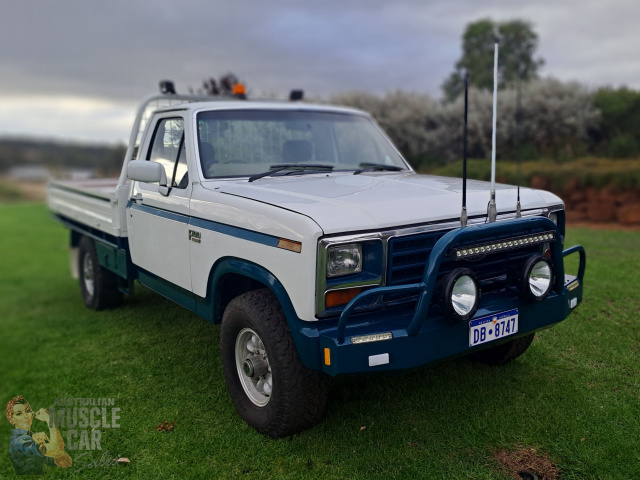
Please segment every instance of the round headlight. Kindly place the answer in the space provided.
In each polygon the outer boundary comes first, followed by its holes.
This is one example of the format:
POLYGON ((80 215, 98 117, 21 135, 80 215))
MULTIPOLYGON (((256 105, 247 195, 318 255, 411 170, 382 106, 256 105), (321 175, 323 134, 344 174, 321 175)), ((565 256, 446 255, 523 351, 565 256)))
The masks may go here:
POLYGON ((536 255, 531 257, 526 261, 522 272, 521 283, 521 290, 525 296, 532 300, 540 301, 547 297, 551 291, 553 286, 554 274, 553 269, 549 260, 545 255, 536 255))
POLYGON ((444 288, 442 290, 443 297, 441 301, 448 315, 457 320, 466 320, 472 317, 477 309, 479 303, 480 293, 475 275, 471 270, 462 268, 453 271, 443 279, 444 288))

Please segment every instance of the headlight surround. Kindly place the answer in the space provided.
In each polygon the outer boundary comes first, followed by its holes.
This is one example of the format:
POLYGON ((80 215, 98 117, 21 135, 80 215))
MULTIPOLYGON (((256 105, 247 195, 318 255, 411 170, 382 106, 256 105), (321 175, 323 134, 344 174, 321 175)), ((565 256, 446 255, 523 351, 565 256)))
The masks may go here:
POLYGON ((326 273, 328 278, 354 274, 361 272, 363 263, 362 248, 361 244, 348 244, 344 245, 338 245, 332 246, 327 249, 327 262, 326 273))
POLYGON ((475 313, 478 307, 480 298, 480 288, 476 277, 473 271, 465 268, 460 268, 453 271, 442 280, 441 291, 442 296, 441 301, 448 316, 454 320, 462 321, 471 318, 475 313))
POLYGON ((545 299, 552 290, 554 281, 554 269, 549 259, 544 255, 534 255, 527 260, 523 267, 520 280, 520 289, 524 296, 530 300, 535 301, 540 301, 545 299))

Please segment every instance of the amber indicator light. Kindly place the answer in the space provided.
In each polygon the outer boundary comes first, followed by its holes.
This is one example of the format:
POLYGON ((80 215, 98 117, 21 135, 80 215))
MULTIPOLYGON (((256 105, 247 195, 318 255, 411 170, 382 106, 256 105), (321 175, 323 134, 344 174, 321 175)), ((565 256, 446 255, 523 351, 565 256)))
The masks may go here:
POLYGON ((277 247, 298 253, 302 252, 301 251, 302 246, 300 242, 293 241, 281 238, 278 242, 277 247))
POLYGON ((353 288, 349 289, 341 290, 327 293, 325 299, 326 308, 331 308, 337 306, 346 304, 353 299, 357 295, 362 292, 362 288, 353 288))

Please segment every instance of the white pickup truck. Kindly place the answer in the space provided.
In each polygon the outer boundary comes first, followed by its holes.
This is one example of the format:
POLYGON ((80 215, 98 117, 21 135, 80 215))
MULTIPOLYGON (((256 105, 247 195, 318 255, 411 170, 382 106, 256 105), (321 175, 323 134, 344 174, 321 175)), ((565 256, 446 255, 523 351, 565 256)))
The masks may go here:
POLYGON ((488 183, 468 181, 468 224, 460 227, 461 180, 416 174, 369 115, 353 109, 293 102, 266 102, 163 94, 147 98, 138 111, 120 179, 50 183, 48 195, 49 209, 71 232, 72 271, 78 277, 85 305, 96 310, 118 306, 136 281, 214 323, 221 323, 220 348, 227 387, 241 417, 257 430, 277 438, 312 426, 324 412, 329 376, 406 370, 445 358, 468 354, 484 363, 501 364, 512 360, 528 349, 536 331, 563 321, 582 300, 585 255, 580 245, 563 251, 565 214, 562 199, 545 191, 521 188, 521 216, 516 215, 516 187, 496 186, 497 219, 489 223, 487 213, 488 183), (581 254, 578 276, 565 275, 563 257, 574 252, 581 254), (170 105, 153 109, 146 122, 145 112, 163 100, 170 105))

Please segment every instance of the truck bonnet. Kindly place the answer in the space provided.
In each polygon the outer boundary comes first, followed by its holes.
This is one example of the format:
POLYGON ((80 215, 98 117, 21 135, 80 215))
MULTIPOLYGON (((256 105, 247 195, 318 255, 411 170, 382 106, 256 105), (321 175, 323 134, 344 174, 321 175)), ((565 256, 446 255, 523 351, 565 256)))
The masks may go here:
MULTIPOLYGON (((262 179, 253 183, 230 181, 206 181, 202 183, 205 188, 218 192, 250 199, 299 213, 311 218, 328 234, 382 229, 447 220, 455 221, 459 218, 462 183, 461 179, 404 173, 396 174, 320 174, 262 179)), ((488 182, 468 181, 468 218, 486 217, 488 182)), ((563 204, 562 200, 549 192, 522 188, 521 195, 523 211, 563 204)), ((497 205, 498 213, 513 212, 516 204, 516 187, 496 184, 496 189, 501 190, 497 205)))

